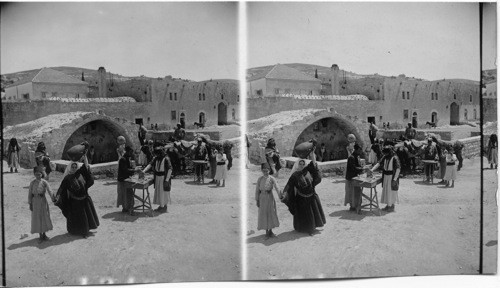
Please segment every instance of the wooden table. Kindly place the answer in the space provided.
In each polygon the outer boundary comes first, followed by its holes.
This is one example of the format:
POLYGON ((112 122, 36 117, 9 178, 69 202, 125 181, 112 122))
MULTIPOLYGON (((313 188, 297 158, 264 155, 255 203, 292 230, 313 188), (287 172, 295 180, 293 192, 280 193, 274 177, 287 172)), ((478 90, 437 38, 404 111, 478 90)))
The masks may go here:
POLYGON ((381 216, 381 211, 380 211, 378 199, 376 187, 377 185, 382 183, 382 175, 373 175, 373 177, 359 176, 353 178, 353 186, 362 187, 361 196, 365 198, 370 202, 367 204, 359 206, 357 213, 361 209, 366 208, 364 207, 369 207, 371 213, 373 208, 377 208, 379 216, 381 216), (370 188, 370 194, 368 195, 363 192, 363 188, 370 188))
MULTIPOLYGON (((425 171, 428 169, 432 168, 439 162, 435 160, 421 160, 422 163, 424 163, 424 167, 423 180, 425 181, 427 180, 425 171)), ((431 169, 430 174, 431 184, 433 184, 434 169, 431 169)))
POLYGON ((202 160, 192 160, 193 163, 194 181, 203 184, 204 182, 204 178, 205 168, 208 163, 208 161, 202 160), (199 177, 196 173, 196 171, 199 166, 201 170, 201 174, 199 177))
POLYGON ((134 191, 134 198, 138 199, 141 204, 137 206, 133 207, 133 211, 142 209, 143 214, 146 208, 148 209, 152 218, 153 214, 153 211, 151 203, 150 195, 148 187, 154 184, 154 178, 148 177, 143 179, 139 179, 138 176, 133 176, 133 177, 125 179, 125 183, 126 181, 134 191), (142 197, 135 194, 137 189, 142 190, 142 197))

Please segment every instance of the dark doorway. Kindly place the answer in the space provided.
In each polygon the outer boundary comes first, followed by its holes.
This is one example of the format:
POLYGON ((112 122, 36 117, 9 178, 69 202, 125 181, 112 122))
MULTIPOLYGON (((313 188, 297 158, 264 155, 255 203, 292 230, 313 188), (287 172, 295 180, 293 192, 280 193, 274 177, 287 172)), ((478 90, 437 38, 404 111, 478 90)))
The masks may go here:
POLYGON ((185 114, 183 111, 180 115, 180 123, 182 128, 185 128, 185 114))
POLYGON ((415 128, 419 127, 418 126, 418 117, 417 112, 413 112, 412 119, 412 126, 415 128))
POLYGON ((202 112, 200 112, 199 115, 199 123, 204 124, 205 124, 205 114, 202 112))
POLYGON ((450 106, 450 125, 458 125, 459 123, 459 106, 457 103, 453 102, 450 106))
POLYGON ((376 124, 375 121, 375 117, 368 117, 368 123, 371 123, 376 124))
POLYGON ((218 125, 226 125, 227 123, 227 105, 226 105, 222 102, 218 104, 218 125))
POLYGON ((141 125, 143 124, 143 118, 136 118, 135 121, 136 124, 141 125))

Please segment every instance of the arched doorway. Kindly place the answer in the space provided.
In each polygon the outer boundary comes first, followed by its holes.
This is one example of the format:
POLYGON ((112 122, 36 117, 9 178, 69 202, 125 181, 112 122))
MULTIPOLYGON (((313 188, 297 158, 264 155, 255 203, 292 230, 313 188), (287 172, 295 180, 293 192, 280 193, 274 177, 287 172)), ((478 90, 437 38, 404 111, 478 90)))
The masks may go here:
POLYGON ((474 116, 474 120, 477 119, 477 110, 475 109, 473 110, 474 116))
POLYGON ((415 128, 419 127, 418 126, 418 117, 417 112, 413 112, 412 117, 412 126, 415 128))
MULTIPOLYGON (((356 136, 356 142, 362 146, 363 146, 363 141, 357 131, 356 127, 346 120, 336 117, 325 118, 319 119, 308 126, 303 130, 297 138, 293 146, 294 147, 314 137, 318 143, 318 148, 321 144, 325 144, 327 154, 324 161, 329 161, 347 159, 347 152, 346 148, 348 144, 347 137, 350 133, 356 136)), ((293 153, 292 156, 297 157, 293 153)))
POLYGON ((199 115, 199 123, 204 124, 205 124, 205 114, 204 112, 200 112, 199 115))
POLYGON ((226 125, 227 123, 227 105, 226 105, 222 102, 218 104, 218 125, 226 125))
POLYGON ((450 125, 458 125, 459 123, 459 106, 457 103, 453 102, 450 106, 450 125))
POLYGON ((93 145, 95 153, 89 161, 93 164, 117 161, 118 157, 116 150, 118 146, 117 141, 118 136, 124 136, 128 145, 132 146, 130 140, 126 134, 125 130, 110 122, 101 120, 97 120, 86 123, 73 132, 66 142, 63 151, 61 159, 65 160, 69 160, 66 151, 75 145, 82 143, 83 141, 87 141, 92 148, 93 145))
POLYGON ((466 108, 464 111, 464 118, 467 122, 468 118, 468 112, 466 108))
POLYGON ((180 115, 180 123, 182 128, 185 128, 185 117, 186 119, 185 114, 183 111, 180 115))
POLYGON ((437 118, 437 112, 432 112, 431 117, 431 122, 433 123, 437 123, 438 119, 437 118))

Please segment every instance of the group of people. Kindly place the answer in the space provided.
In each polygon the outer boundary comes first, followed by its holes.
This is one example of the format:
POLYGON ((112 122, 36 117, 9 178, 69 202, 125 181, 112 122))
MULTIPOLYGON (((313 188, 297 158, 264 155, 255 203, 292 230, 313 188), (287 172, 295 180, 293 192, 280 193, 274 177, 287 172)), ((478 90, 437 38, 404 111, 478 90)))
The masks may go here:
MULTIPOLYGON (((227 171, 232 167, 232 158, 231 153, 232 143, 217 143, 216 141, 212 141, 202 136, 198 136, 196 145, 193 152, 193 160, 207 161, 209 170, 208 173, 208 178, 212 179, 210 183, 219 186, 225 187, 225 183, 227 176, 227 171)), ((205 165, 196 165, 195 168, 196 181, 202 181, 203 177, 203 173, 205 173, 205 165)))

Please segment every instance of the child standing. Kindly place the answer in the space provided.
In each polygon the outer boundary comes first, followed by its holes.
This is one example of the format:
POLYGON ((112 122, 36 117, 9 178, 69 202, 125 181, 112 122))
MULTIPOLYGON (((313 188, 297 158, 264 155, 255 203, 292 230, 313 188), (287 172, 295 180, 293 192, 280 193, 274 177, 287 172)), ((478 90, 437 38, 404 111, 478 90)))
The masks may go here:
POLYGON ((454 181, 456 180, 457 168, 455 164, 457 160, 457 158, 455 154, 453 149, 450 149, 447 154, 446 157, 446 169, 444 178, 443 178, 446 182, 446 183, 445 187, 449 187, 453 188, 454 186, 454 181), (450 184, 450 180, 451 182, 451 187, 450 184))
POLYGON ((42 179, 42 174, 38 167, 34 167, 34 173, 35 179, 30 183, 29 190, 28 200, 30 211, 32 212, 31 219, 31 233, 40 233, 39 243, 45 240, 49 239, 46 235, 46 231, 52 230, 53 226, 50 217, 49 208, 48 203, 45 196, 46 191, 54 202, 54 196, 47 180, 42 179))
POLYGON ((258 212, 258 223, 257 230, 266 230, 266 240, 270 237, 275 237, 276 235, 272 232, 272 228, 279 227, 279 222, 277 214, 276 203, 272 192, 273 186, 277 192, 279 197, 282 198, 281 192, 278 186, 276 179, 270 175, 270 165, 267 163, 263 163, 261 166, 261 170, 264 176, 260 176, 257 181, 255 194, 256 204, 259 209, 258 212))
POLYGON ((216 154, 216 160, 217 164, 216 173, 214 179, 216 182, 218 187, 219 186, 225 187, 225 181, 227 174, 227 159, 226 154, 224 154, 222 149, 220 146, 219 150, 214 150, 216 154))

